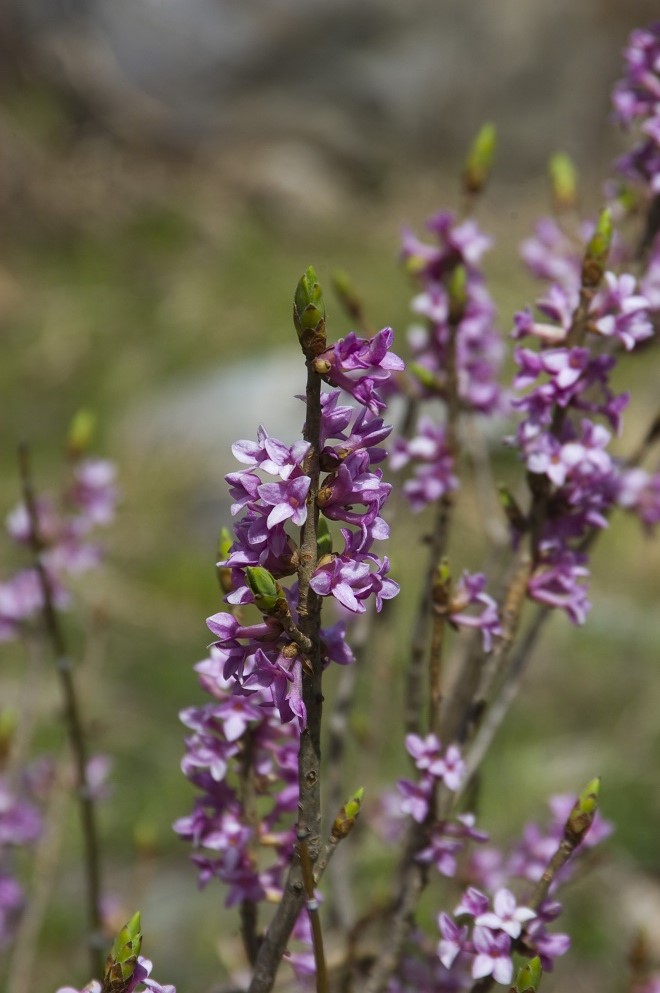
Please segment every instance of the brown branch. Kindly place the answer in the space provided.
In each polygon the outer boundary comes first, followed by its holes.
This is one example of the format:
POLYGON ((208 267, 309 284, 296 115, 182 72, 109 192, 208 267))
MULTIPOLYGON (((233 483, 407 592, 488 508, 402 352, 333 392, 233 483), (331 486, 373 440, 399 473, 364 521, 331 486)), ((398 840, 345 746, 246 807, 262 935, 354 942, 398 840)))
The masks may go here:
POLYGON ((34 561, 43 599, 43 618, 64 700, 65 720, 76 773, 76 789, 83 839, 87 905, 88 939, 91 973, 94 977, 102 974, 103 961, 101 953, 104 943, 100 905, 101 889, 100 856, 94 799, 88 785, 87 776, 88 751, 72 669, 72 661, 68 653, 64 634, 54 603, 54 597, 51 581, 42 559, 43 543, 40 532, 36 499, 32 480, 29 448, 24 444, 19 447, 18 457, 23 497, 30 524, 30 538, 34 561))
MULTIPOLYGON (((298 576, 298 629, 311 646, 306 655, 307 664, 302 667, 303 698, 308 722, 301 733, 299 753, 299 796, 298 833, 308 839, 310 858, 314 864, 320 849, 321 808, 320 741, 322 710, 322 666, 320 646, 320 600, 309 585, 317 562, 318 503, 321 408, 321 378, 312 368, 313 350, 302 342, 307 361, 306 415, 303 436, 310 446, 303 464, 303 470, 311 479, 307 502, 307 516, 301 531, 298 576)), ((283 896, 260 947, 248 993, 267 993, 271 990, 292 929, 304 903, 305 895, 299 859, 294 860, 290 867, 283 896)))
POLYGON ((307 906, 312 933, 312 939, 316 973, 316 987, 317 993, 328 993, 328 979, 318 902, 315 895, 315 886, 312 863, 310 857, 306 837, 298 835, 298 848, 306 896, 307 906))

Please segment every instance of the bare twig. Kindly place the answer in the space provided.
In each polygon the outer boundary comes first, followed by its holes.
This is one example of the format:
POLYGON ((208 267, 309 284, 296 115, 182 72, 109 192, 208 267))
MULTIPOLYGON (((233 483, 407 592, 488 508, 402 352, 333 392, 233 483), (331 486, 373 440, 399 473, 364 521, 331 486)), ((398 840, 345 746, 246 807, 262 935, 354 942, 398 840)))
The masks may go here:
POLYGON ((315 895, 315 887, 312 863, 310 857, 306 837, 298 835, 298 848, 306 896, 307 908, 311 924, 313 948, 316 972, 316 987, 317 993, 328 993, 328 980, 318 902, 315 895))
POLYGON ((80 713, 80 707, 72 671, 72 661, 68 653, 64 635, 55 606, 51 581, 42 559, 43 544, 40 532, 36 500, 32 480, 29 447, 23 443, 18 454, 23 497, 30 524, 30 538, 36 570, 43 598, 43 615, 46 633, 50 643, 64 701, 66 725, 76 773, 76 788, 83 838, 85 874, 87 894, 88 942, 92 975, 101 975, 103 938, 101 927, 100 897, 101 893, 100 856, 94 799, 87 780, 88 749, 80 713))

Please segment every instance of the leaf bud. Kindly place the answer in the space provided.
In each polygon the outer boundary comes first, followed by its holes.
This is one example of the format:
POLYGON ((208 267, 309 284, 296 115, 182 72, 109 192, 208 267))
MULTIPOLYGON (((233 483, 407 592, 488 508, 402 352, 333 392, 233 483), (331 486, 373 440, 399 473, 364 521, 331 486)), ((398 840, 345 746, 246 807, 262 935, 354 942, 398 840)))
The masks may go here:
POLYGON ((321 515, 319 515, 317 530, 317 557, 319 560, 326 556, 331 555, 332 551, 332 537, 327 520, 321 515))
POLYGON ((71 459, 77 459, 83 456, 89 447, 96 429, 96 416, 89 410, 81 409, 74 416, 70 425, 67 440, 67 453, 71 459))
POLYGON ((464 266, 458 265, 453 270, 450 275, 448 284, 449 302, 449 319, 453 324, 457 324, 463 317, 467 301, 467 272, 464 266))
POLYGON ((347 272, 343 270, 334 270, 331 277, 333 289, 341 305, 348 316, 357 321, 361 320, 363 312, 362 302, 347 272))
POLYGON ((334 821, 331 832, 332 836, 337 840, 345 838, 351 831, 360 812, 362 802, 364 794, 364 788, 359 788, 346 802, 342 807, 334 821))
POLYGON ((286 604, 282 588, 269 571, 261 566, 248 566, 245 571, 248 584, 255 597, 255 604, 262 613, 269 614, 273 613, 279 609, 282 603, 286 604))
POLYGON ((467 156, 463 173, 463 186, 466 193, 471 194, 476 194, 482 191, 490 175, 496 144, 496 131, 493 123, 486 123, 481 128, 474 139, 467 156))
POLYGON ((536 993, 540 984, 542 973, 541 961, 539 956, 535 956, 518 970, 517 976, 514 985, 511 987, 512 993, 536 993))
POLYGON ((603 276, 612 241, 613 225, 610 211, 606 207, 600 213, 595 230, 587 245, 583 262, 581 279, 583 287, 592 289, 598 286, 603 276))
POLYGON ((136 967, 141 948, 142 940, 140 912, 136 912, 130 920, 119 932, 114 941, 105 963, 103 987, 103 993, 124 993, 128 989, 136 967))
POLYGON ((326 310, 322 291, 314 268, 310 265, 301 277, 296 288, 294 299, 293 319, 303 351, 308 358, 318 356, 327 349, 325 330, 326 310))
POLYGON ((231 568, 220 564, 228 559, 232 543, 232 538, 228 529, 224 526, 220 532, 218 542, 218 562, 216 565, 216 572, 221 591, 226 594, 232 591, 231 568))
POLYGON ((564 836, 574 848, 581 842, 588 832, 596 815, 598 807, 598 797, 600 786, 600 778, 591 780, 579 795, 569 815, 564 828, 564 836))
POLYGON ((562 210, 574 208, 577 200, 577 183, 578 175, 577 170, 572 160, 567 154, 560 152, 552 156, 549 162, 548 167, 552 196, 557 209, 562 210))

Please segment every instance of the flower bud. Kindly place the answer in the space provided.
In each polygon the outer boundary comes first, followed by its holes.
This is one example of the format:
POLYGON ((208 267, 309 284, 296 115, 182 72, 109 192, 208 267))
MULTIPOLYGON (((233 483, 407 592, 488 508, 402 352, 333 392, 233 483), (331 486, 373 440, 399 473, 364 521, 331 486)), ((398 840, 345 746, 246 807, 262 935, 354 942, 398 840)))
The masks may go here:
POLYGON ((140 913, 136 912, 130 920, 120 931, 115 939, 105 964, 103 987, 103 993, 123 993, 129 987, 138 959, 141 948, 142 940, 140 913))
POLYGON ((322 290, 318 282, 315 270, 310 266, 301 277, 296 288, 294 299, 293 318, 301 345, 307 357, 317 356, 327 349, 325 330, 325 323, 326 313, 322 290))
POLYGON ((475 194, 482 191, 490 175, 496 144, 496 132, 493 124, 487 122, 480 130, 474 139, 466 160, 463 175, 463 187, 466 193, 475 194))
POLYGON ((602 279, 610 249, 613 231, 613 225, 610 211, 606 207, 600 213, 594 233, 587 245, 582 266, 582 285, 587 288, 596 288, 602 279))
POLYGON ((561 210, 575 208, 577 197, 577 180, 578 176, 576 168, 570 157, 564 153, 556 153, 549 161, 548 169, 553 200, 557 208, 561 210))

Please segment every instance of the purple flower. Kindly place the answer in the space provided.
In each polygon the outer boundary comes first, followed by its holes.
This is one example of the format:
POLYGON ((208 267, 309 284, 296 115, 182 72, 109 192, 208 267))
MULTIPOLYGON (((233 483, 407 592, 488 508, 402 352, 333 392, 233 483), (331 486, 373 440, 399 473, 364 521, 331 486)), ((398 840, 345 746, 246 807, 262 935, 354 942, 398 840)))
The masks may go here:
POLYGON ((476 953, 472 968, 472 977, 476 980, 492 975, 495 981, 503 985, 510 985, 513 974, 513 963, 511 957, 511 940, 508 934, 503 932, 495 933, 484 927, 476 926, 473 933, 473 940, 476 953))
POLYGON ((449 610, 449 618, 451 623, 456 626, 481 630, 484 649, 487 653, 492 649, 493 639, 502 633, 497 605, 494 599, 484 592, 486 582, 486 578, 482 573, 471 574, 465 570, 451 599, 449 610), (477 604, 483 608, 480 614, 466 614, 464 610, 477 604))
POLYGON ((475 920, 475 924, 494 930, 500 929, 508 934, 513 940, 520 936, 523 925, 537 916, 535 911, 525 906, 517 906, 515 898, 508 889, 501 889, 494 895, 493 906, 493 911, 488 911, 479 915, 475 920))
POLYGON ((270 483, 259 485, 258 490, 259 497, 267 505, 273 507, 268 516, 267 525, 270 528, 290 518, 295 525, 302 526, 307 516, 307 507, 306 500, 311 481, 308 476, 300 476, 293 479, 288 479, 279 483, 270 483))
POLYGON ((482 892, 473 887, 469 887, 465 892, 460 902, 454 911, 454 916, 467 915, 475 918, 481 914, 487 912, 489 905, 489 900, 482 892))
POLYGON ((438 944, 437 955, 444 967, 450 970, 458 955, 467 947, 467 936, 468 930, 467 926, 458 926, 445 912, 438 915, 438 924, 442 937, 438 944))
POLYGON ((371 339, 360 338, 353 332, 338 341, 314 360, 314 368, 332 385, 340 388, 351 395, 362 405, 369 408, 376 415, 385 405, 376 388, 388 381, 392 372, 404 370, 404 363, 397 355, 389 350, 393 340, 394 333, 391 328, 384 328, 371 339))
POLYGON ((287 480, 301 465, 310 447, 309 443, 301 440, 288 447, 276 439, 269 437, 265 428, 260 424, 257 433, 257 443, 247 440, 238 441, 232 445, 232 452, 238 461, 260 469, 272 475, 278 476, 283 480, 287 480))

